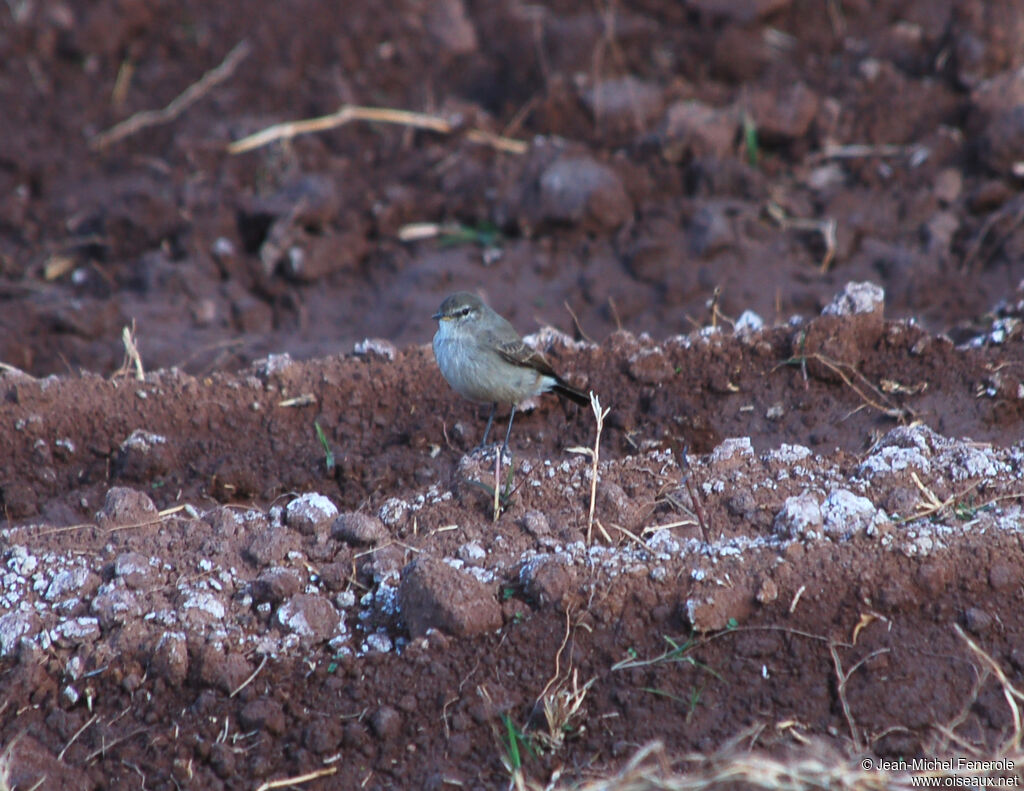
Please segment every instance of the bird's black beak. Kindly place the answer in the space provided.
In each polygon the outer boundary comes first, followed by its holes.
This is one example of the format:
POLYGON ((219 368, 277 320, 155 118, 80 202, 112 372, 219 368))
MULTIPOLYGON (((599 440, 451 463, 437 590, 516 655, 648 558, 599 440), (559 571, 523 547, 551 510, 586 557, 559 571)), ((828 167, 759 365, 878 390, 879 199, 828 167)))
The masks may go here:
POLYGON ((432 319, 437 320, 441 320, 439 319, 443 318, 443 313, 439 312, 432 315, 432 319))

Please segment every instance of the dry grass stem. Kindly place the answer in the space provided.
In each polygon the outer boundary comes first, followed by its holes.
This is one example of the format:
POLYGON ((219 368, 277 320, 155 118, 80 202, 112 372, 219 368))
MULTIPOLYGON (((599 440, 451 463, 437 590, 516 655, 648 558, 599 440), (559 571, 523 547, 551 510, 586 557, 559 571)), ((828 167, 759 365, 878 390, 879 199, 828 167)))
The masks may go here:
MULTIPOLYGON (((914 514, 897 521, 907 521, 919 519, 936 517, 940 515, 952 506, 958 503, 969 494, 984 483, 983 478, 975 481, 959 493, 954 493, 944 500, 940 500, 936 494, 928 487, 922 483, 916 472, 910 471, 911 478, 924 497, 923 501, 916 504, 914 514)), ((1012 499, 1020 496, 1019 493, 998 497, 977 506, 977 510, 1001 499, 1012 499)))
MULTIPOLYGON (((301 135, 335 129, 355 121, 387 123, 432 131, 442 134, 453 134, 458 128, 447 120, 438 116, 398 109, 349 105, 344 105, 334 113, 314 118, 276 124, 228 145, 229 154, 238 154, 253 150, 279 140, 288 140, 301 135)), ((502 152, 518 154, 526 153, 528 143, 476 129, 466 131, 466 139, 476 143, 488 145, 502 152)))
POLYGON ((229 697, 233 698, 247 686, 253 682, 266 665, 268 660, 268 655, 264 654, 260 664, 252 674, 238 687, 230 693, 229 697))
POLYGON ((1018 701, 1024 702, 1024 693, 1013 686, 1002 669, 991 656, 979 647, 963 630, 958 624, 954 624, 954 629, 956 633, 967 645, 971 651, 982 663, 985 668, 996 676, 1002 688, 1004 697, 1010 709, 1013 722, 1013 732, 1008 742, 1001 747, 1000 752, 1019 751, 1021 747, 1024 725, 1018 701))
POLYGON ((833 360, 818 353, 810 353, 789 359, 780 365, 792 364, 799 361, 803 367, 809 359, 818 362, 837 375, 841 381, 856 393, 866 405, 893 419, 900 420, 914 417, 914 412, 910 408, 893 406, 884 393, 873 385, 868 379, 851 365, 833 360), (856 385, 847 370, 853 374, 860 382, 876 396, 878 400, 872 398, 856 385))
POLYGON ((713 755, 692 754, 671 760, 662 744, 654 741, 641 749, 618 773, 572 787, 577 791, 706 791, 729 788, 764 789, 768 791, 803 791, 807 789, 838 789, 844 791, 908 791, 921 786, 960 787, 1004 784, 1016 787, 1020 781, 1024 753, 1021 749, 1024 720, 1020 710, 1024 692, 1012 685, 1004 670, 957 625, 953 628, 981 665, 981 674, 961 714, 950 725, 932 727, 946 739, 934 749, 924 748, 930 766, 901 770, 881 769, 875 759, 865 757, 863 736, 853 721, 845 695, 847 680, 865 662, 888 649, 872 652, 844 672, 836 649, 842 644, 829 640, 843 711, 854 737, 853 752, 841 753, 821 739, 808 739, 785 726, 801 748, 776 757, 749 749, 753 739, 735 739, 713 755), (966 720, 987 677, 996 677, 1010 708, 1013 726, 1011 735, 993 750, 975 745, 953 732, 966 720), (961 766, 959 760, 966 754, 976 762, 989 761, 995 766, 961 766), (983 779, 1006 781, 1001 783, 984 783, 983 779), (1010 769, 999 765, 1000 760, 1010 764, 1010 769))
POLYGON ((807 587, 805 583, 798 589, 794 595, 788 610, 791 615, 794 612, 801 598, 806 591, 807 587))
POLYGON ((578 318, 578 317, 569 304, 568 300, 563 300, 563 305, 573 320, 575 326, 581 337, 589 343, 595 344, 593 339, 584 331, 578 318))
POLYGON ((819 265, 819 270, 823 273, 827 272, 835 258, 837 245, 837 221, 833 218, 827 218, 823 220, 816 220, 790 217, 782 206, 773 201, 769 201, 765 208, 766 213, 783 229, 815 232, 820 234, 825 246, 825 250, 822 260, 819 265))
POLYGON ((544 733, 537 734, 541 741, 550 749, 556 749, 562 745, 566 735, 575 729, 571 723, 585 715, 582 708, 583 702, 590 688, 597 679, 592 679, 581 687, 578 682, 578 671, 572 668, 563 679, 560 665, 561 659, 572 633, 571 612, 565 610, 565 632, 555 656, 555 669, 535 703, 535 708, 540 707, 544 714, 548 730, 544 733), (571 688, 568 682, 571 678, 571 688))
POLYGON ((566 609, 565 614, 566 621, 565 626, 565 633, 555 656, 555 668, 552 677, 549 679, 537 700, 535 706, 539 704, 547 693, 551 686, 558 682, 561 676, 560 665, 560 659, 571 635, 571 617, 570 612, 566 609))
POLYGON ((641 531, 642 535, 652 534, 664 529, 669 529, 686 526, 699 526, 699 522, 695 519, 685 519, 663 524, 654 525, 646 527, 641 531))
POLYGON ((716 285, 713 291, 712 297, 709 301, 708 306, 710 315, 711 325, 715 329, 718 325, 718 320, 721 315, 719 308, 721 293, 722 289, 720 285, 716 285))
POLYGON ((286 399, 278 402, 277 406, 286 408, 297 407, 301 407, 313 405, 317 403, 317 399, 315 395, 311 393, 305 393, 298 396, 286 399))
POLYGON ((538 734, 540 738, 549 749, 556 749, 562 746, 567 735, 577 729, 573 723, 586 715, 583 705, 590 688, 595 682, 597 678, 592 678, 580 687, 578 680, 578 670, 574 669, 571 675, 571 686, 567 683, 561 684, 552 692, 544 696, 542 702, 545 719, 548 728, 547 733, 538 734))
POLYGON ((828 159, 854 159, 876 157, 887 158, 891 157, 912 156, 920 150, 920 146, 912 145, 874 144, 836 144, 826 142, 822 151, 812 157, 812 161, 822 161, 828 159))
POLYGON ((849 670, 844 672, 840 658, 835 643, 830 642, 829 647, 837 680, 837 692, 846 721, 851 734, 851 738, 857 751, 863 751, 867 748, 864 738, 853 717, 849 706, 846 694, 846 686, 853 673, 868 661, 879 655, 888 653, 888 648, 879 649, 870 653, 855 663, 849 670))
MULTIPOLYGON (((562 791, 637 791, 706 791, 742 788, 769 791, 809 791, 813 789, 828 789, 832 791, 903 791, 933 785, 937 787, 981 787, 980 778, 1005 778, 1008 787, 1017 787, 1017 773, 1008 777, 997 770, 959 771, 955 769, 896 771, 879 769, 875 760, 840 754, 822 740, 809 740, 793 732, 793 738, 802 746, 798 752, 777 757, 734 744, 713 755, 691 754, 673 763, 660 741, 645 745, 617 774, 575 785, 562 784, 555 787, 562 791), (682 761, 693 766, 689 771, 677 767, 682 761)), ((1013 756, 1014 767, 1022 756, 1018 753, 1013 756)), ((956 757, 950 756, 952 767, 956 767, 956 757)))
POLYGON ((604 420, 611 409, 607 408, 602 410, 598 396, 591 391, 590 396, 592 408, 595 416, 596 430, 592 459, 591 493, 589 506, 588 521, 587 544, 591 543, 596 501, 596 494, 598 481, 599 449, 604 420))
POLYGON ((141 383, 146 379, 140 354, 138 350, 135 324, 134 319, 131 326, 125 326, 122 331, 122 340, 125 350, 124 360, 118 370, 114 372, 111 378, 116 379, 127 376, 134 370, 134 378, 141 383))
POLYGON ((51 282, 60 278, 71 271, 75 268, 75 259, 71 256, 58 254, 50 257, 45 264, 43 270, 43 274, 44 280, 51 282))
POLYGON ((95 150, 101 150, 123 139, 150 127, 173 121, 190 106, 232 75, 239 65, 250 54, 251 48, 247 41, 242 40, 233 48, 219 65, 206 73, 195 83, 190 86, 164 108, 137 113, 107 130, 94 136, 89 145, 95 150))
POLYGON ((270 791, 270 789, 282 788, 294 785, 310 782, 319 778, 334 775, 337 771, 337 767, 328 767, 326 768, 317 770, 302 775, 265 782, 258 787, 255 791, 270 791))
POLYGON ((644 550, 648 549, 647 545, 634 533, 623 527, 612 522, 610 526, 624 535, 629 539, 636 543, 639 548, 644 550))
POLYGON ((35 379, 31 375, 15 366, 6 363, 0 362, 0 372, 10 373, 26 377, 30 379, 35 379))
POLYGON ((66 752, 85 730, 91 726, 98 718, 99 714, 93 714, 71 737, 69 740, 57 755, 57 761, 61 763, 66 752))
POLYGON ((501 489, 500 472, 500 465, 503 452, 500 448, 497 450, 495 460, 495 469, 493 503, 493 522, 496 523, 500 516, 501 511, 500 494, 501 489))
POLYGON ((710 536, 698 492, 691 479, 692 470, 688 455, 688 448, 684 445, 674 444, 678 465, 683 472, 682 481, 690 497, 693 508, 693 512, 705 543, 710 543, 710 536))
POLYGON ((960 267, 962 272, 972 272, 979 262, 982 268, 995 256, 1024 221, 1024 203, 1018 199, 1010 202, 1005 206, 990 215, 971 244, 960 267), (994 238, 987 253, 982 257, 981 252, 982 248, 996 226, 1009 217, 1007 225, 998 236, 994 238))

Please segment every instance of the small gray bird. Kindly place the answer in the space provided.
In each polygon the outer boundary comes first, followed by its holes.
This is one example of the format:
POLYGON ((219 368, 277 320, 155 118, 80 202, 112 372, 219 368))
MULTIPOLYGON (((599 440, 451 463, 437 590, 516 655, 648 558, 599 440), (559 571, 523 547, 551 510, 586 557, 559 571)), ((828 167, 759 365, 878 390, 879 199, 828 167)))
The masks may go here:
POLYGON ((433 316, 440 323, 432 341, 434 354, 441 373, 453 389, 465 398, 482 403, 491 403, 492 407, 481 446, 486 444, 498 403, 511 404, 511 412, 502 452, 507 452, 509 437, 517 405, 528 398, 552 391, 583 405, 591 403, 588 395, 566 383, 552 368, 543 355, 526 345, 510 323, 492 309, 477 295, 467 292, 457 292, 447 297, 433 316))

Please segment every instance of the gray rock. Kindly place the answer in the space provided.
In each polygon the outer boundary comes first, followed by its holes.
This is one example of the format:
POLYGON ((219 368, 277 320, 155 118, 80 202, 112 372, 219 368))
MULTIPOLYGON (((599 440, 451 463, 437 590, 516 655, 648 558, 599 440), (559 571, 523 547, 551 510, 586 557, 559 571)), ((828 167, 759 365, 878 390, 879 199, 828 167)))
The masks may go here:
POLYGON ((402 720, 402 715, 395 709, 389 706, 382 706, 370 716, 370 726, 377 738, 383 741, 390 741, 395 739, 399 734, 401 730, 402 720))
POLYGON ((142 614, 142 608, 133 592, 123 587, 111 585, 97 595, 92 601, 90 610, 98 618, 101 629, 108 630, 117 625, 123 624, 130 618, 135 618, 142 614))
POLYGON ((225 652, 219 647, 213 644, 206 644, 201 651, 199 659, 199 678, 202 683, 216 688, 229 695, 239 688, 252 674, 253 668, 243 655, 234 651, 225 652))
POLYGON ((167 473, 175 464, 173 446, 169 444, 165 436, 136 428, 121 444, 115 458, 118 478, 125 481, 144 483, 167 473))
POLYGON ((281 561, 289 552, 298 548, 298 541, 296 535, 290 531, 283 528, 269 528, 258 533, 245 551, 246 557, 258 566, 267 566, 281 561))
POLYGON ((191 590, 183 593, 183 599, 180 605, 180 609, 182 616, 187 623, 194 626, 202 626, 217 623, 223 620, 227 613, 227 609, 224 603, 218 595, 208 591, 191 590))
POLYGON ((523 515, 521 522, 522 527, 531 535, 535 538, 547 536, 551 534, 551 526, 546 516, 543 512, 536 510, 532 510, 523 515))
POLYGON ((618 525, 634 533, 642 528, 647 515, 652 509, 644 504, 636 501, 629 497, 621 486, 612 481, 605 480, 600 482, 598 489, 598 508, 604 522, 618 525))
POLYGON ((275 735, 280 735, 284 733, 286 726, 286 720, 283 708, 279 702, 264 698, 257 698, 246 704, 239 713, 239 721, 244 731, 266 731, 275 735))
POLYGON ((735 148, 740 122, 739 115, 735 109, 718 109, 693 99, 673 104, 667 112, 663 133, 662 155, 670 162, 678 162, 690 157, 696 158, 710 156, 721 158, 729 156, 735 148))
POLYGON ((731 209, 728 204, 721 202, 707 202, 693 216, 687 229, 687 245, 691 256, 705 259, 712 258, 715 254, 734 245, 735 237, 729 215, 731 209))
POLYGON ((584 155, 564 155, 546 168, 541 175, 539 181, 541 219, 557 222, 592 225, 599 229, 614 229, 626 222, 633 214, 633 205, 620 179, 612 169, 584 155))
POLYGON ((302 589, 303 581, 299 573, 293 569, 276 566, 263 571, 251 585, 250 589, 255 602, 269 602, 275 605, 296 594, 302 589))
POLYGON ((157 570, 152 566, 144 555, 136 552, 126 552, 117 556, 114 565, 114 575, 124 580, 127 587, 139 589, 147 589, 157 582, 157 570))
POLYGON ((819 109, 820 99, 805 83, 799 81, 785 85, 780 88, 768 87, 753 89, 748 96, 747 102, 760 138, 764 140, 789 141, 803 137, 808 131, 819 109))
POLYGON ((154 650, 150 662, 150 667, 156 675, 163 678, 172 686, 178 686, 183 683, 188 673, 189 665, 189 658, 185 633, 175 632, 165 632, 161 637, 154 650))
POLYGON ((627 363, 627 370, 630 377, 636 382, 646 385, 659 385, 672 379, 675 375, 675 370, 668 356, 658 347, 641 349, 629 357, 627 363))
POLYGON ((145 493, 126 487, 112 487, 106 494, 103 508, 95 515, 100 527, 106 528, 136 524, 145 524, 155 522, 158 517, 158 511, 150 498, 145 493))
POLYGON ((424 24, 427 32, 434 40, 442 51, 450 56, 465 55, 476 51, 478 47, 478 38, 475 28, 462 0, 433 0, 425 5, 424 24))
POLYGON ((322 532, 326 532, 326 526, 337 516, 338 511, 334 504, 325 496, 315 493, 307 493, 291 501, 285 509, 285 520, 289 527, 304 535, 312 535, 322 532))
POLYGON ((981 636, 990 631, 994 623, 994 619, 989 613, 982 609, 977 607, 968 607, 964 613, 964 622, 967 630, 976 635, 981 636))
POLYGON ((1024 104, 998 111, 986 126, 979 141, 979 153, 984 163, 998 175, 1006 177, 1011 175, 1024 177, 1024 104))
POLYGON ((568 603, 566 598, 572 591, 575 581, 575 577, 571 569, 566 564, 555 558, 549 558, 537 563, 526 563, 520 571, 520 579, 524 586, 525 593, 541 607, 550 605, 561 606, 568 603))
POLYGON ((339 613, 325 597, 313 594, 298 594, 292 597, 279 608, 276 615, 277 622, 288 631, 295 634, 307 644, 313 644, 325 642, 335 635, 340 619, 339 613))
POLYGON ((385 541, 389 535, 383 523, 379 518, 358 512, 347 512, 339 515, 334 521, 331 527, 331 537, 356 546, 374 545, 385 541))
POLYGON ((584 104, 597 122, 614 130, 625 130, 642 129, 662 112, 663 104, 663 90, 655 84, 638 79, 630 74, 625 76, 603 80, 583 91, 582 98, 584 104))

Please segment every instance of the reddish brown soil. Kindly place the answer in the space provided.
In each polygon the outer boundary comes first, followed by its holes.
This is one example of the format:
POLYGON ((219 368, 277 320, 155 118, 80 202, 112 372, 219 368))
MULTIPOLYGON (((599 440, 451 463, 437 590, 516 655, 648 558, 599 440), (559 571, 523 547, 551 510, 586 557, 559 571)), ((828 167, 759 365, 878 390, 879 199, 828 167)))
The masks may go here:
POLYGON ((301 788, 498 787, 508 784, 508 732, 521 732, 525 777, 573 782, 610 772, 655 738, 673 755, 715 752, 739 735, 773 752, 821 738, 845 753, 928 757, 951 743, 939 725, 990 755, 1013 723, 1001 690, 966 644, 973 639, 1020 689, 1024 684, 1024 267, 1024 7, 968 0, 867 3, 687 1, 543 6, 449 0, 433 3, 250 3, 242 16, 230 3, 7 3, 0 33, 0 506, 0 745, 12 788, 247 788, 293 776, 301 788), (592 526, 590 458, 595 432, 591 413, 548 397, 517 418, 506 507, 493 521, 494 453, 474 453, 487 414, 456 397, 439 376, 428 345, 437 304, 456 288, 478 289, 525 334, 551 324, 531 339, 574 384, 593 390, 607 407, 592 526), (231 156, 226 145, 276 122, 328 114, 344 103, 423 111, 451 120, 452 134, 360 122, 231 156), (249 54, 181 114, 101 147, 96 136, 133 114, 166 106, 244 40, 249 54), (579 711, 552 735, 542 708, 590 682, 579 711), (409 223, 463 224, 472 238, 399 239, 409 223), (122 366, 122 328, 134 321, 144 379, 122 366), (477 129, 526 142, 520 154, 480 141, 477 129))

